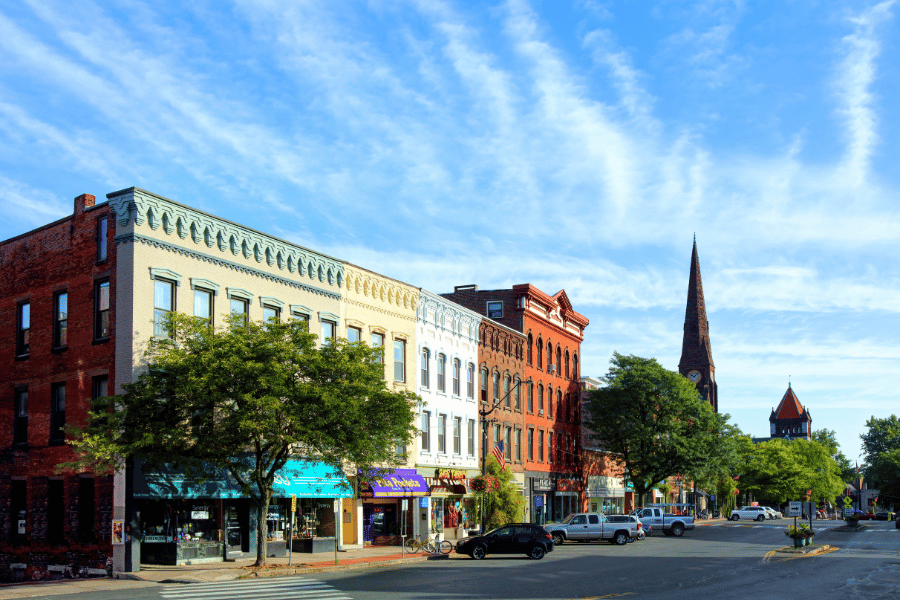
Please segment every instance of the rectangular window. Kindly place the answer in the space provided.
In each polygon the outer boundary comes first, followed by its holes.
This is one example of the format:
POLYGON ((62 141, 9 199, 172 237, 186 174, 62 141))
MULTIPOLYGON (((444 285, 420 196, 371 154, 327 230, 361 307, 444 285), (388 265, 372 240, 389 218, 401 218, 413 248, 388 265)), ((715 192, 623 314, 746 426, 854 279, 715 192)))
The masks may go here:
POLYGON ((429 363, 430 353, 428 349, 423 349, 421 355, 421 378, 420 385, 425 388, 429 388, 430 382, 429 363))
POLYGON ((52 479, 48 481, 47 507, 48 519, 47 536, 49 543, 60 543, 64 538, 64 521, 65 515, 63 480, 52 479))
POLYGON ((175 296, 174 287, 174 282, 161 279, 154 279, 154 336, 159 337, 170 337, 166 323, 167 315, 174 311, 174 300, 175 296))
POLYGON ((470 363, 467 368, 467 397, 474 400, 474 365, 470 363))
POLYGON ((438 391, 442 392, 446 392, 446 358, 444 354, 439 354, 437 362, 437 377, 438 391))
POLYGON ((521 462, 522 458, 521 451, 521 446, 522 430, 517 428, 515 431, 515 461, 521 462))
POLYGON ((335 338, 336 324, 333 322, 324 320, 320 322, 321 326, 321 340, 323 344, 329 342, 335 338))
POLYGON ((488 318, 493 319, 503 319, 503 301, 487 301, 487 314, 488 318))
POLYGON ((438 452, 446 455, 446 426, 447 416, 444 414, 438 414, 438 452))
POLYGON ((534 413, 534 409, 533 386, 529 385, 526 392, 527 398, 527 409, 529 413, 534 413))
POLYGON ((504 378, 504 400, 505 406, 508 410, 511 406, 511 402, 510 393, 511 391, 510 386, 510 379, 508 376, 504 378))
POLYGON ((347 332, 347 337, 348 341, 353 343, 361 341, 361 333, 362 333, 360 329, 355 327, 348 327, 347 332))
POLYGON ((468 456, 475 456, 475 420, 471 419, 468 422, 467 452, 468 456))
POLYGON ((496 371, 493 375, 493 393, 494 403, 497 403, 500 399, 500 375, 496 371))
POLYGON ((52 384, 51 388, 50 439, 50 444, 58 444, 63 443, 65 438, 66 410, 66 393, 65 382, 52 384))
POLYGON ((24 302, 17 305, 17 319, 16 356, 25 356, 29 355, 30 343, 30 302, 24 302))
POLYGON ((83 478, 78 480, 78 538, 83 541, 91 541, 95 539, 94 528, 95 502, 95 496, 94 479, 90 478, 83 478))
POLYGON ((272 320, 276 322, 280 322, 280 309, 277 307, 267 305, 263 305, 263 323, 268 322, 272 320))
POLYGON ((422 451, 430 451, 430 411, 422 411, 421 436, 422 451))
POLYGON ((504 443, 504 455, 507 462, 511 460, 512 454, 512 430, 509 426, 505 428, 504 443))
POLYGON ((96 401, 100 398, 105 397, 109 395, 108 384, 108 375, 100 375, 92 378, 91 411, 96 412, 98 409, 96 401))
POLYGON ((461 417, 455 417, 453 423, 453 453, 457 455, 461 454, 461 417))
POLYGON ((538 431, 538 461, 543 463, 544 459, 544 431, 538 431))
POLYGON ((230 313, 232 316, 237 315, 243 317, 243 321, 245 325, 247 324, 249 319, 248 308, 248 302, 246 299, 238 297, 232 297, 230 300, 230 313))
POLYGON ((400 382, 406 382, 405 373, 405 350, 406 342, 403 340, 394 340, 394 380, 400 382))
MULTIPOLYGON (((371 335, 371 344, 373 348, 384 348, 384 336, 382 333, 374 332, 371 335)), ((384 365, 384 357, 383 352, 379 358, 379 362, 384 365)))
POLYGON ((544 415, 544 390, 542 386, 538 386, 538 409, 539 415, 544 415))
POLYGON ((517 380, 514 383, 515 387, 514 392, 514 406, 516 410, 521 410, 521 396, 520 398, 521 381, 517 380))
POLYGON ((110 337, 110 305, 111 301, 110 294, 110 284, 109 280, 96 282, 95 289, 95 339, 105 339, 110 337))
POLYGON ((527 455, 528 461, 534 461, 534 429, 530 428, 529 427, 527 435, 527 455))
POLYGON ((108 227, 108 222, 107 217, 101 217, 97 223, 97 261, 100 262, 106 261, 108 256, 107 249, 108 227))
POLYGON ((68 312, 67 308, 68 300, 68 296, 67 291, 56 292, 54 299, 54 319, 53 342, 54 348, 62 348, 67 346, 67 330, 68 312))
POLYGON ((15 391, 14 424, 14 428, 13 445, 27 445, 28 441, 28 390, 24 388, 20 388, 15 391))
POLYGON ((407 453, 406 449, 406 445, 401 443, 395 444, 395 456, 401 460, 405 459, 407 453))
POLYGON ((452 391, 453 395, 458 396, 460 395, 461 373, 461 364, 458 359, 454 359, 453 364, 453 371, 452 375, 453 379, 453 387, 452 391))
POLYGON ((501 440, 501 427, 499 424, 495 424, 493 430, 493 442, 490 449, 492 450, 501 440))
POLYGON ((194 317, 203 318, 212 325, 213 305, 213 295, 210 291, 198 288, 194 289, 194 317))
POLYGON ((553 431, 547 433, 547 449, 548 463, 553 463, 553 431))

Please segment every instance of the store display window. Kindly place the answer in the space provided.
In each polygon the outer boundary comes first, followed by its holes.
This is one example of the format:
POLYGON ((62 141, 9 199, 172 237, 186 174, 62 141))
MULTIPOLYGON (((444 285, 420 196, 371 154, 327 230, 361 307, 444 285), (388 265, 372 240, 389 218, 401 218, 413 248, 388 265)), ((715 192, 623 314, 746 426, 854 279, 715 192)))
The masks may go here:
POLYGON ((141 530, 144 542, 218 541, 222 540, 218 502, 213 500, 152 500, 141 503, 141 530))

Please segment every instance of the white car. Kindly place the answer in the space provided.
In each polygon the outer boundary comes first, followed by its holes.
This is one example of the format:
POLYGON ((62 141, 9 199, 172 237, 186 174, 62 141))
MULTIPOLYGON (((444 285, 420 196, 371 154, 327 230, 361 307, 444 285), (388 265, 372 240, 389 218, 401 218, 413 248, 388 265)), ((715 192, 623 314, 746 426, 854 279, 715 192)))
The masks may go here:
POLYGON ((767 507, 763 507, 766 511, 768 514, 768 518, 773 519, 780 519, 782 518, 782 514, 774 509, 766 506, 767 507))
POLYGON ((769 518, 769 514, 763 506, 748 506, 733 510, 729 518, 730 520, 735 521, 742 519, 746 519, 759 521, 763 521, 769 518))

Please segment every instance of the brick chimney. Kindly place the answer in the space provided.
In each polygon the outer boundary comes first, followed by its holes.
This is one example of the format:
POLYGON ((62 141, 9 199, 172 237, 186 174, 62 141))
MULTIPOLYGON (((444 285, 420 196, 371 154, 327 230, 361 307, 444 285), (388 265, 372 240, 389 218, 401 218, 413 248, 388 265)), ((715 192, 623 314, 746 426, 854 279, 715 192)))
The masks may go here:
POLYGON ((74 213, 76 216, 82 214, 86 208, 94 207, 95 203, 95 196, 90 194, 85 193, 79 196, 74 199, 74 213))

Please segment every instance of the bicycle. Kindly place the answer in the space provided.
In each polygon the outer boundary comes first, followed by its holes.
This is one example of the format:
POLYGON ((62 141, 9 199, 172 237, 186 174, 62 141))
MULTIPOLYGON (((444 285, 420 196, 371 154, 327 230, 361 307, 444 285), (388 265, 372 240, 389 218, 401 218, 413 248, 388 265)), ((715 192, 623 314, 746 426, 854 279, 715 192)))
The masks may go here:
POLYGON ((430 539, 424 543, 418 537, 412 537, 407 540, 405 545, 407 551, 414 554, 422 550, 434 555, 443 554, 449 554, 454 546, 448 541, 444 540, 440 542, 436 540, 430 539))

